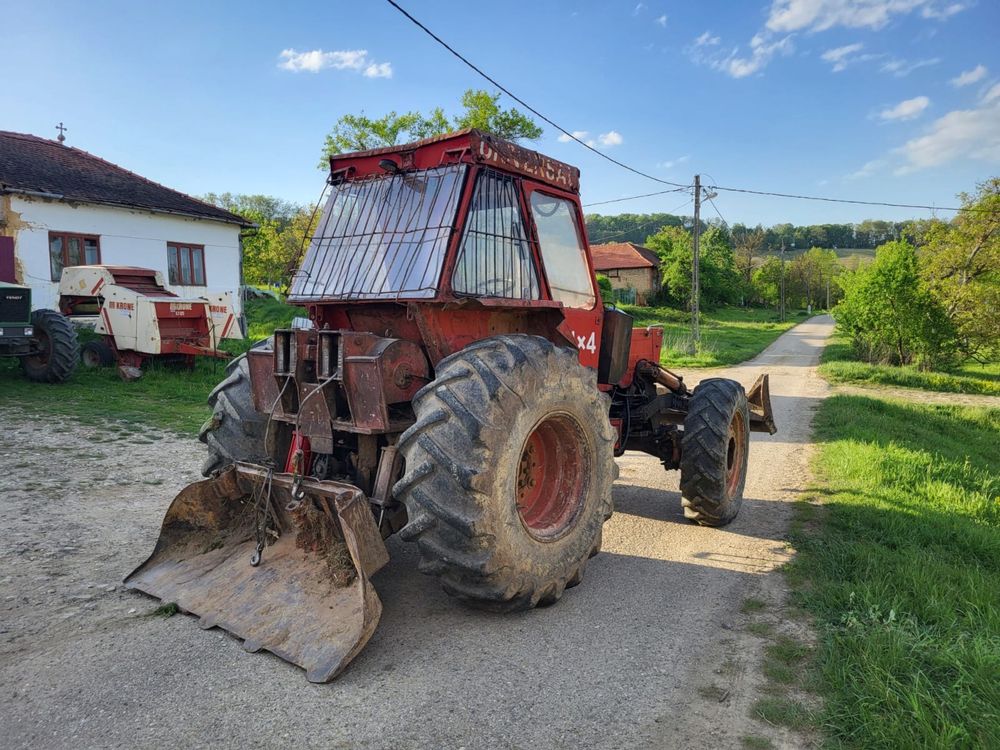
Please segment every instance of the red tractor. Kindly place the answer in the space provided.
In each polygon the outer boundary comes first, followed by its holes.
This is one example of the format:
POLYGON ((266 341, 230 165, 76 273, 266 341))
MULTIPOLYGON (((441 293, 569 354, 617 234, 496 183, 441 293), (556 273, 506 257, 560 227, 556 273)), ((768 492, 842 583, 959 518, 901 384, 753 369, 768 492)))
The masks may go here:
POLYGON ((273 339, 230 364, 227 377, 209 396, 215 413, 200 435, 210 450, 203 481, 186 487, 171 504, 153 554, 125 582, 233 633, 252 651, 264 648, 305 668, 310 681, 329 681, 361 650, 377 625, 382 605, 369 580, 389 559, 384 539, 396 532, 419 548, 421 572, 437 577, 446 592, 475 606, 506 612, 554 602, 583 578, 586 562, 600 550, 602 526, 611 515, 616 456, 631 449, 655 455, 666 469, 679 469, 685 516, 712 527, 730 522, 741 508, 751 430, 775 432, 765 376, 748 393, 733 380, 709 379, 690 392, 681 377, 660 366, 661 328, 633 328, 629 314, 601 304, 586 236, 576 168, 473 129, 405 145, 331 157, 328 199, 310 247, 293 279, 289 301, 307 308, 314 328, 275 331, 273 339))

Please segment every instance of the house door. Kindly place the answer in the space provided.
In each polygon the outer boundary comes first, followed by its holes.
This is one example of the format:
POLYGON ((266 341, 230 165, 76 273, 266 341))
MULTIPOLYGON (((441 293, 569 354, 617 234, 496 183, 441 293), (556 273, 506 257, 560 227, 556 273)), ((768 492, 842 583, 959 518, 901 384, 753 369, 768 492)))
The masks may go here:
POLYGON ((16 283, 15 272, 14 238, 0 236, 0 282, 16 283))

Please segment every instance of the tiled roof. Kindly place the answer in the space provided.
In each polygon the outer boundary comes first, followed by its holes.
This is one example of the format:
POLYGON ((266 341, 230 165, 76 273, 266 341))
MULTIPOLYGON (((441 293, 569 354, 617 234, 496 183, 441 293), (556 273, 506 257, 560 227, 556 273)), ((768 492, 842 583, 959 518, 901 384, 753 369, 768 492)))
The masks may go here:
POLYGON ((82 150, 32 135, 0 131, 0 191, 25 191, 57 196, 67 200, 149 210, 250 226, 250 222, 237 215, 154 182, 82 150))
POLYGON ((591 249, 594 261, 595 271, 601 271, 619 269, 642 268, 656 268, 659 264, 659 259, 655 252, 647 248, 626 242, 627 243, 611 243, 591 245, 591 249))

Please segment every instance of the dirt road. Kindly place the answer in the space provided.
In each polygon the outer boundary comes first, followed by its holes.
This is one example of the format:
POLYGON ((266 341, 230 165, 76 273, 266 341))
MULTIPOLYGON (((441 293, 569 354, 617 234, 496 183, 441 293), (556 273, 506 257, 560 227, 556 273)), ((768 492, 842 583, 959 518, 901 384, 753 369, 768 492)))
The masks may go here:
MULTIPOLYGON (((833 324, 820 316, 788 332, 753 362, 723 372, 749 384, 760 370, 769 370, 779 435, 754 436, 744 510, 726 529, 697 528, 682 519, 676 474, 666 474, 654 458, 626 454, 615 490, 616 513, 605 528, 604 553, 590 562, 585 581, 553 607, 517 615, 497 616, 464 609, 416 570, 414 551, 398 540, 390 540, 391 564, 374 578, 386 611, 369 646, 338 680, 328 685, 309 685, 301 671, 267 654, 246 654, 238 641, 218 631, 201 631, 193 617, 154 617, 154 601, 121 588, 120 578, 149 553, 166 505, 183 484, 196 479, 202 448, 197 442, 122 426, 89 426, 4 408, 5 429, 0 435, 0 510, 3 516, 0 567, 0 736, 4 747, 230 746, 499 748, 732 747, 744 733, 768 734, 747 716, 756 692, 760 641, 742 630, 741 604, 749 595, 776 603, 782 595, 781 577, 771 572, 790 554, 783 539, 793 496, 805 481, 811 413, 826 391, 813 366, 833 324)), ((779 744, 794 744, 795 739, 774 735, 779 744)))

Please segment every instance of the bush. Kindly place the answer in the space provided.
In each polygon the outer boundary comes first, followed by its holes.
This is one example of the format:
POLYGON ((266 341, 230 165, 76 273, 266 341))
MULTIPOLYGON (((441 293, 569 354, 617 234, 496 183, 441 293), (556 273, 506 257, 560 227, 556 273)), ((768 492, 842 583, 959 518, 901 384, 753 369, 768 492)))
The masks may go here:
POLYGON ((844 291, 844 298, 834 311, 839 326, 851 339, 858 356, 865 361, 900 365, 917 364, 924 368, 944 367, 953 359, 957 346, 956 332, 943 308, 920 277, 915 249, 906 241, 892 241, 877 248, 875 261, 869 265, 844 274, 839 281, 844 291))
POLYGON ((612 285, 609 278, 603 274, 596 274, 596 278, 602 300, 606 304, 612 304, 615 302, 613 292, 612 285))

